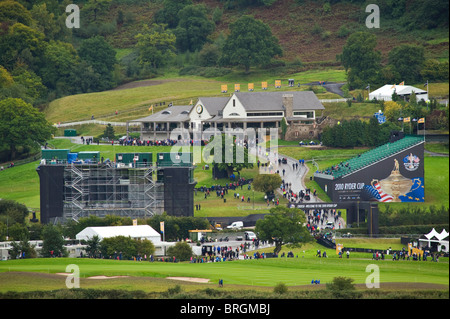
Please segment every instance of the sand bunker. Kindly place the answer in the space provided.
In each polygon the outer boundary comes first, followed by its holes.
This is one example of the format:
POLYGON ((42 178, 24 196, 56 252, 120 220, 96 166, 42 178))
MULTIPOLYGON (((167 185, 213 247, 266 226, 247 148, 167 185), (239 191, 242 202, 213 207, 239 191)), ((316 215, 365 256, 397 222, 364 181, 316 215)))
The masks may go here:
POLYGON ((89 279, 108 279, 121 278, 125 278, 129 276, 93 276, 91 277, 86 278, 89 279))
MULTIPOLYGON (((89 279, 110 279, 119 278, 130 277, 128 276, 93 276, 91 277, 86 278, 89 279)), ((72 273, 55 273, 58 275, 63 275, 68 276, 74 274, 72 273)))
POLYGON ((185 281, 201 283, 208 283, 209 281, 209 279, 202 278, 186 277, 166 277, 166 279, 178 280, 185 281))

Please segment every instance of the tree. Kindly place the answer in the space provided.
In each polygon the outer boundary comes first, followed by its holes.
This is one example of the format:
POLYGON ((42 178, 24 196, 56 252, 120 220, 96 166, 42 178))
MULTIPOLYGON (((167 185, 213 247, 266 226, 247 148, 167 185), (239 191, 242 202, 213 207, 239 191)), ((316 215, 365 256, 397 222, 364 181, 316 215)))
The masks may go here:
POLYGON ((281 176, 277 174, 257 174, 253 180, 252 185, 256 191, 260 191, 265 193, 267 195, 273 194, 274 191, 279 188, 282 182, 281 176))
POLYGON ((205 4, 199 5, 189 5, 180 10, 178 14, 179 20, 178 26, 174 31, 176 38, 177 47, 182 51, 186 51, 188 50, 192 52, 200 50, 207 40, 207 38, 213 31, 215 27, 214 23, 209 20, 207 16, 207 10, 205 4))
POLYGON ((21 63, 25 63, 31 67, 35 67, 39 59, 43 57, 45 44, 44 39, 44 34, 21 23, 16 23, 8 28, 6 33, 5 31, 0 38, 0 64, 4 66, 8 70, 12 70, 18 61, 21 63))
POLYGON ((141 256, 145 256, 145 255, 149 256, 154 254, 155 252, 155 247, 153 243, 149 240, 147 239, 139 240, 136 240, 137 254, 141 256))
POLYGON ((230 34, 225 43, 223 50, 223 55, 221 61, 223 65, 237 65, 244 66, 246 74, 249 72, 251 66, 263 64, 269 61, 270 59, 283 54, 281 47, 278 43, 278 39, 273 35, 269 26, 260 20, 257 20, 250 16, 244 15, 229 26, 230 34))
POLYGON ((47 5, 44 1, 44 3, 34 5, 30 12, 32 16, 33 20, 34 28, 45 34, 45 40, 51 40, 55 39, 55 36, 60 33, 62 27, 57 19, 55 19, 55 14, 47 10, 47 5))
POLYGON ((403 106, 400 104, 394 101, 388 101, 384 102, 384 114, 387 120, 392 121, 397 121, 400 116, 402 116, 402 114, 403 106))
POLYGON ((162 9, 156 12, 154 19, 156 23, 161 24, 163 23, 168 25, 169 28, 173 28, 177 27, 179 20, 178 14, 181 9, 188 5, 192 5, 192 0, 164 0, 162 5, 164 5, 162 9))
POLYGON ((61 230, 56 226, 50 225, 46 225, 42 231, 43 243, 41 253, 43 257, 56 257, 61 255, 66 257, 67 251, 64 245, 64 239, 61 230))
POLYGON ((137 256, 137 246, 136 241, 130 237, 120 236, 114 236, 116 237, 104 238, 102 239, 100 247, 102 254, 105 258, 116 258, 121 255, 123 259, 129 259, 134 256, 137 256))
POLYGON ((356 32, 349 37, 345 45, 344 45, 342 54, 338 56, 346 71, 348 76, 348 82, 351 88, 364 88, 369 83, 374 84, 379 82, 379 75, 381 68, 380 61, 381 63, 381 56, 380 52, 374 50, 377 44, 375 35, 367 32, 356 32))
POLYGON ((421 75, 424 80, 433 81, 444 81, 444 82, 449 80, 449 61, 443 61, 441 62, 435 59, 429 59, 424 62, 424 65, 421 71, 421 75))
POLYGON ((100 238, 96 235, 92 236, 94 237, 88 239, 86 242, 87 247, 86 248, 86 252, 90 258, 91 257, 96 258, 100 252, 100 238))
POLYGON ((100 12, 106 12, 109 7, 111 3, 111 0, 88 0, 88 2, 84 5, 82 10, 93 17, 93 21, 97 21, 97 14, 100 12))
POLYGON ((104 131, 102 135, 105 139, 106 138, 110 140, 113 140, 115 136, 115 134, 114 129, 110 123, 106 126, 104 131))
POLYGON ((40 112, 34 107, 20 99, 8 98, 7 99, 0 101, 0 145, 7 145, 9 149, 10 160, 15 159, 17 148, 21 146, 33 146, 45 143, 56 130, 45 118, 44 114, 40 112))
POLYGON ((186 261, 190 259, 191 256, 192 258, 193 252, 191 247, 188 243, 184 242, 177 242, 175 245, 168 248, 167 253, 168 256, 173 258, 174 257, 179 261, 186 261))
POLYGON ((253 163, 249 162, 248 152, 247 148, 241 145, 237 145, 235 140, 237 136, 221 134, 213 137, 204 150, 203 154, 208 154, 208 150, 214 157, 213 164, 217 164, 217 167, 221 170, 226 170, 229 178, 235 172, 239 173, 242 169, 247 168, 253 167, 253 163), (219 150, 219 154, 214 153, 219 150))
POLYGON ((30 13, 23 5, 16 1, 9 0, 0 2, 0 22, 5 23, 12 24, 17 22, 25 25, 30 26, 32 22, 32 18, 30 13))
POLYGON ((30 244, 29 239, 25 237, 18 242, 18 243, 14 241, 12 242, 11 243, 12 248, 10 252, 11 259, 16 259, 19 255, 19 258, 36 258, 37 254, 35 250, 35 246, 30 244))
POLYGON ((415 45, 403 44, 397 47, 396 47, 389 52, 388 64, 392 67, 393 71, 397 73, 399 77, 396 82, 404 81, 410 83, 414 83, 418 82, 422 80, 421 75, 421 71, 424 65, 425 61, 425 51, 423 47, 415 45))
POLYGON ((256 222, 255 232, 257 233, 259 239, 268 241, 272 243, 275 242, 276 246, 275 251, 281 250, 282 244, 287 244, 294 247, 299 247, 304 243, 311 242, 313 238, 305 226, 306 220, 305 214, 301 210, 294 208, 289 208, 281 206, 277 206, 277 207, 270 209, 270 213, 265 215, 264 219, 261 219, 256 222))
POLYGON ((172 32, 166 29, 166 25, 162 24, 163 25, 154 24, 151 29, 146 25, 143 26, 142 32, 135 36, 137 42, 136 46, 139 52, 139 60, 141 65, 147 64, 156 69, 168 63, 171 59, 175 57, 175 45, 176 37, 172 32))
POLYGON ((110 44, 102 36, 96 36, 82 41, 78 53, 79 57, 90 65, 95 73, 99 73, 99 81, 97 88, 99 91, 111 88, 112 86, 112 73, 114 69, 114 65, 116 64, 116 52, 110 44))
POLYGON ((72 44, 59 41, 50 41, 46 46, 44 51, 45 59, 43 59, 39 72, 44 84, 51 89, 56 89, 60 95, 67 93, 71 93, 77 89, 71 86, 72 77, 71 76, 74 71, 78 66, 79 62, 79 58, 77 53, 72 44))

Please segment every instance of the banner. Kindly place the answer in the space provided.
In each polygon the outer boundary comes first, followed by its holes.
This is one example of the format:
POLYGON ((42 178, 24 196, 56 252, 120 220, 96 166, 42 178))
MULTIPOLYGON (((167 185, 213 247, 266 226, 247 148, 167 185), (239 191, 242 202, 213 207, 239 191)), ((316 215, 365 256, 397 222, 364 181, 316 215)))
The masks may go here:
POLYGON ((240 84, 236 84, 234 85, 235 87, 235 92, 240 92, 240 84))
POLYGON ((262 82, 261 85, 263 90, 267 90, 267 84, 268 86, 267 82, 262 82))
POLYGON ((339 252, 342 252, 343 246, 343 244, 336 244, 336 254, 339 255, 339 252))
POLYGON ((227 93, 227 85, 221 85, 221 92, 223 93, 227 93))
POLYGON ((254 89, 254 84, 252 83, 248 83, 248 91, 253 91, 254 89))
POLYGON ((160 231, 163 232, 164 232, 164 221, 161 221, 160 224, 160 231))
POLYGON ((281 80, 275 80, 275 87, 277 88, 281 88, 281 80))

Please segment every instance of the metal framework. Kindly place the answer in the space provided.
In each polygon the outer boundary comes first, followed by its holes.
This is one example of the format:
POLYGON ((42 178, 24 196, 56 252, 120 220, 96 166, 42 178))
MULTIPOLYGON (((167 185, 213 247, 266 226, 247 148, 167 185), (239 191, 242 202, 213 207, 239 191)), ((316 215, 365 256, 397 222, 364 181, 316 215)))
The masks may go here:
POLYGON ((64 171, 63 214, 65 220, 71 219, 75 220, 92 215, 103 217, 107 215, 116 215, 135 218, 146 218, 163 212, 163 188, 162 183, 157 182, 156 177, 158 168, 156 166, 131 164, 127 165, 115 165, 111 163, 101 163, 97 164, 65 164, 64 171))

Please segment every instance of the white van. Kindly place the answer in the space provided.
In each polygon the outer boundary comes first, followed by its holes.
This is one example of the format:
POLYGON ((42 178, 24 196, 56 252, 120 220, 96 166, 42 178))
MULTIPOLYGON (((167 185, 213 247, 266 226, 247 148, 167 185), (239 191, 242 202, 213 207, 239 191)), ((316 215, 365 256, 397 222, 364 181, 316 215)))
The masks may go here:
POLYGON ((245 234, 245 238, 246 240, 250 240, 257 239, 257 237, 255 233, 250 231, 246 231, 245 234))
POLYGON ((326 227, 325 225, 325 229, 333 229, 335 225, 334 226, 334 222, 327 222, 326 227))
POLYGON ((235 221, 237 222, 233 222, 231 225, 227 226, 227 229, 241 229, 243 226, 243 222, 241 221, 235 221))

